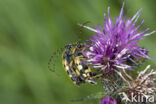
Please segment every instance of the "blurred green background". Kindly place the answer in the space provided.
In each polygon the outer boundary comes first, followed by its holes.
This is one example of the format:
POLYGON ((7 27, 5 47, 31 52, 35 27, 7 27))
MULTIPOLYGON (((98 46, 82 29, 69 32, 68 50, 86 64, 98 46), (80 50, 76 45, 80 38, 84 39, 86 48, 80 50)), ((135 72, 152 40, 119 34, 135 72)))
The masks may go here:
MULTIPOLYGON (((77 98, 80 98, 99 91, 103 91, 103 88, 100 86, 96 86, 85 84, 79 87, 75 86, 72 82, 68 77, 62 66, 61 61, 61 55, 56 63, 56 72, 60 74, 59 78, 53 73, 48 70, 48 61, 52 53, 58 49, 66 44, 72 43, 78 40, 78 35, 80 32, 80 27, 76 25, 79 23, 84 23, 89 20, 92 23, 88 26, 93 26, 98 23, 103 24, 103 14, 107 12, 107 7, 110 6, 111 8, 111 16, 113 17, 119 15, 120 9, 122 5, 123 0, 0 0, 0 104, 74 104, 69 100, 77 98)), ((143 12, 140 18, 138 24, 143 18, 145 21, 143 28, 151 27, 150 31, 156 29, 156 0, 126 0, 125 11, 125 15, 131 17, 141 8, 143 8, 143 12)), ((155 49, 156 41, 156 34, 153 34, 140 42, 139 44, 150 50, 150 57, 156 58, 156 47, 155 49)), ((90 31, 83 29, 82 40, 89 39, 87 38, 93 34, 90 31)), ((75 104, 97 104, 93 101, 88 102, 79 102, 75 104)), ((155 64, 155 61, 149 61, 150 64, 155 64)))

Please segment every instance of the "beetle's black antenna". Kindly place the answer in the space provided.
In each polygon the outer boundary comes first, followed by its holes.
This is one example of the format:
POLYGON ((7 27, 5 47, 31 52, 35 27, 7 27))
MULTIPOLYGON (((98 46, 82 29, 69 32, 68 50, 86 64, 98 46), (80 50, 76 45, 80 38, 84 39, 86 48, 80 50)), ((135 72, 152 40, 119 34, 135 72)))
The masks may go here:
POLYGON ((64 48, 60 48, 52 54, 48 62, 48 69, 53 72, 55 72, 55 65, 56 61, 61 53, 64 49, 65 47, 64 48), (51 66, 52 63, 52 68, 51 66))
POLYGON ((66 45, 62 48, 60 48, 52 54, 48 62, 48 69, 53 72, 55 72, 55 65, 58 58, 65 48, 70 45, 73 46, 77 45, 77 43, 73 43, 73 44, 66 45), (52 66, 51 67, 51 65, 52 65, 52 66))
MULTIPOLYGON (((80 33, 78 35, 78 42, 79 44, 82 40, 80 39, 82 39, 83 27, 85 25, 92 22, 88 21, 84 22, 86 23, 81 24, 82 26, 80 28, 80 33)), ((80 25, 79 23, 78 25, 80 25)))

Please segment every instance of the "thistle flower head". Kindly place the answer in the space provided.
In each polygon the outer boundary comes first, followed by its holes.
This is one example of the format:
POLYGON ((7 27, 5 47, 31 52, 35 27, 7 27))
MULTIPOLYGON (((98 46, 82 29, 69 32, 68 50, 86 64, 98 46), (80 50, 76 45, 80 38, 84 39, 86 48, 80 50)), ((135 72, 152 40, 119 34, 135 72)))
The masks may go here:
POLYGON ((117 104, 116 100, 112 98, 109 96, 105 96, 101 101, 101 103, 99 104, 117 104))
POLYGON ((144 69, 146 70, 144 70, 139 73, 138 74, 136 78, 137 79, 132 79, 132 77, 130 77, 127 73, 127 77, 132 80, 128 80, 124 77, 123 76, 121 73, 122 72, 117 72, 123 79, 126 83, 127 83, 128 87, 124 89, 123 90, 120 94, 122 94, 125 98, 123 99, 127 101, 131 98, 129 98, 131 95, 132 94, 136 96, 146 96, 144 97, 148 96, 147 97, 150 95, 151 97, 151 95, 156 96, 156 70, 152 70, 148 71, 150 69, 150 65, 149 65, 144 69))
POLYGON ((139 41, 139 40, 143 39, 147 36, 152 34, 156 31, 154 31, 150 33, 146 33, 149 29, 149 28, 142 30, 139 31, 140 26, 144 23, 144 19, 137 27, 136 24, 136 23, 141 13, 142 9, 141 9, 131 18, 127 18, 123 16, 123 14, 124 2, 123 5, 121 9, 120 15, 115 18, 114 19, 113 21, 111 17, 110 16, 110 9, 108 6, 108 15, 107 19, 105 13, 104 16, 105 25, 101 25, 100 24, 94 28, 93 28, 79 24, 79 25, 92 31, 96 33, 96 35, 91 37, 87 46, 87 48, 84 54, 88 59, 87 61, 89 65, 90 64, 93 65, 94 68, 100 68, 100 69, 108 71, 113 68, 132 69, 133 67, 126 63, 130 62, 137 65, 137 62, 135 62, 141 58, 145 58, 150 59, 147 55, 148 51, 145 49, 137 45, 137 44, 139 41))

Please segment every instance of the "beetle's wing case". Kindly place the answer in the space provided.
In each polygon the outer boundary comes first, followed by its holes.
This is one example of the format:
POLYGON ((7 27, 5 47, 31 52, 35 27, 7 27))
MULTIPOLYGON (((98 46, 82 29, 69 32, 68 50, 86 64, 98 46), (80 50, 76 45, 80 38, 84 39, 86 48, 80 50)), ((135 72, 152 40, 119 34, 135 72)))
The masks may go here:
POLYGON ((63 61, 62 60, 63 64, 63 65, 65 69, 65 70, 73 82, 74 83, 77 85, 79 85, 85 82, 87 82, 93 84, 97 84, 97 83, 94 79, 102 76, 102 74, 97 74, 91 71, 93 70, 86 64, 84 62, 86 59, 82 52, 84 52, 86 48, 87 47, 83 44, 81 43, 79 44, 72 46, 74 45, 67 45, 64 52, 62 57, 63 61))
POLYGON ((88 82, 92 84, 97 84, 92 78, 93 73, 91 71, 90 67, 89 67, 81 61, 85 60, 85 58, 82 53, 85 49, 85 45, 83 44, 79 44, 81 45, 77 46, 77 48, 75 48, 73 53, 74 55, 74 61, 76 66, 80 73, 80 78, 83 80, 85 80, 85 82, 88 82))
POLYGON ((63 61, 62 62, 65 69, 65 70, 73 82, 74 84, 79 85, 82 83, 84 83, 83 79, 82 81, 80 77, 80 72, 76 69, 75 62, 73 60, 73 54, 71 53, 74 53, 75 48, 71 47, 72 46, 67 46, 65 52, 64 50, 63 57, 62 55, 63 61))

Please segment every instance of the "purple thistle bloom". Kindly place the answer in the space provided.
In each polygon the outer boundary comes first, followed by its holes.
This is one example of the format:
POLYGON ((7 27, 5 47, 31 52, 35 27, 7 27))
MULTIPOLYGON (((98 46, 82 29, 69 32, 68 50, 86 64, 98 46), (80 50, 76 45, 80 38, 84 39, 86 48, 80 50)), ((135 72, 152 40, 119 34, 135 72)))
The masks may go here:
POLYGON ((138 19, 141 13, 142 9, 141 9, 131 18, 127 18, 123 16, 123 14, 124 2, 121 9, 120 15, 113 19, 115 20, 113 22, 112 19, 110 16, 110 9, 108 6, 108 19, 104 13, 104 19, 105 23, 104 25, 100 25, 100 24, 94 28, 93 28, 79 24, 79 25, 92 31, 96 33, 97 35, 91 37, 91 39, 87 41, 91 44, 87 44, 87 48, 85 52, 83 53, 88 59, 86 63, 91 65, 95 68, 99 68, 102 70, 108 71, 113 68, 129 69, 130 70, 134 67, 126 63, 128 62, 128 61, 136 65, 140 58, 147 59, 151 59, 151 58, 147 56, 148 50, 144 49, 144 48, 137 45, 140 39, 141 40, 145 38, 145 37, 150 35, 156 32, 156 31, 152 31, 151 33, 145 33, 150 29, 148 28, 146 29, 142 31, 143 30, 139 30, 140 26, 144 23, 144 19, 138 26, 135 26, 138 19))
POLYGON ((102 99, 100 104, 117 104, 116 100, 113 99, 109 96, 107 96, 102 99))

